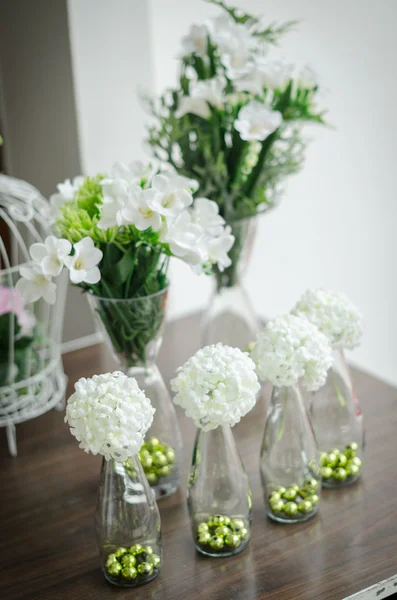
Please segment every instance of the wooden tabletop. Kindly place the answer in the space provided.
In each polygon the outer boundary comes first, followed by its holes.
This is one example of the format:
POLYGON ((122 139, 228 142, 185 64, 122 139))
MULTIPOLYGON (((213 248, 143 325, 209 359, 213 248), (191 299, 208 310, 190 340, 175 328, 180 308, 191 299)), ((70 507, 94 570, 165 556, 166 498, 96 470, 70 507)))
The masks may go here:
MULTIPOLYGON (((259 451, 270 390, 267 386, 263 397, 252 412, 235 427, 234 432, 253 490, 253 534, 249 547, 240 555, 224 559, 208 559, 197 554, 192 540, 185 498, 186 482, 194 436, 194 425, 179 412, 185 447, 183 487, 177 494, 159 502, 163 529, 164 560, 161 575, 147 586, 134 590, 115 588, 106 582, 99 568, 93 521, 101 458, 88 455, 81 451, 64 423, 62 413, 54 411, 17 427, 19 457, 9 458, 4 432, 0 432, 0 599, 5 600, 99 600, 106 599, 175 600, 340 600, 397 573, 397 390, 356 370, 353 374, 366 419, 367 451, 362 481, 342 490, 323 490, 319 515, 303 524, 281 525, 266 519, 259 478, 259 451)), ((159 364, 167 383, 175 368, 198 348, 198 318, 191 317, 169 325, 160 355, 159 364)), ((69 393, 78 378, 113 369, 114 365, 103 345, 65 354, 64 363, 69 380, 69 393)))

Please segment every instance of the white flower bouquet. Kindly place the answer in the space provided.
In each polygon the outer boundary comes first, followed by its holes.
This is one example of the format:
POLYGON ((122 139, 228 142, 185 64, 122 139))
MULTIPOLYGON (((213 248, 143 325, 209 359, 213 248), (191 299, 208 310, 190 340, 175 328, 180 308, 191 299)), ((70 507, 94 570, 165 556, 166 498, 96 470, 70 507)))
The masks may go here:
POLYGON ((58 192, 50 198, 55 214, 54 230, 58 237, 50 236, 42 243, 32 245, 30 252, 33 264, 22 269, 17 288, 27 302, 33 302, 42 297, 50 303, 55 302, 56 286, 53 280, 65 266, 69 271, 71 282, 90 294, 93 299, 110 300, 96 305, 96 310, 117 354, 123 356, 129 367, 146 362, 146 347, 157 335, 163 322, 169 257, 174 256, 188 263, 196 273, 210 273, 215 263, 220 271, 231 263, 228 254, 234 239, 218 211, 217 204, 205 198, 199 198, 193 203, 192 191, 197 189, 197 183, 171 172, 153 173, 151 167, 135 162, 128 167, 117 162, 107 176, 79 178, 58 185, 58 192), (150 302, 127 302, 150 297, 150 302))
MULTIPOLYGON (((241 10, 230 8, 221 0, 206 0, 222 8, 225 14, 203 25, 193 25, 182 41, 179 84, 176 88, 167 90, 161 98, 150 102, 154 122, 149 128, 148 141, 156 157, 172 165, 180 175, 198 180, 198 194, 211 197, 218 204, 220 215, 230 224, 247 217, 251 217, 274 206, 280 193, 283 180, 289 175, 298 171, 303 162, 304 141, 301 134, 302 127, 307 121, 324 124, 323 113, 315 105, 318 87, 314 74, 308 67, 300 70, 286 61, 272 57, 272 48, 293 23, 264 27, 260 19, 241 10)), ((238 260, 241 247, 237 240, 231 254, 233 265, 227 271, 232 277, 234 264, 238 260)))

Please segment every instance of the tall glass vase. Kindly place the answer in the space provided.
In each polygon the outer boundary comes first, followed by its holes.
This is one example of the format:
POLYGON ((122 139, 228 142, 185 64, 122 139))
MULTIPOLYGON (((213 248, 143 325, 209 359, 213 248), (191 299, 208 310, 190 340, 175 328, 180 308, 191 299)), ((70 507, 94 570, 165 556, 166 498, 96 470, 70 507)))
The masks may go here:
POLYGON ((195 441, 188 488, 188 502, 192 531, 197 550, 202 554, 213 557, 225 557, 239 553, 247 546, 251 535, 251 509, 252 503, 249 482, 239 455, 232 431, 229 426, 219 426, 218 428, 205 432, 199 429, 195 441))
POLYGON ((161 374, 156 365, 157 355, 161 345, 164 328, 167 297, 167 289, 148 296, 117 300, 88 295, 89 301, 95 315, 98 326, 104 334, 123 372, 136 379, 139 386, 145 393, 156 410, 152 425, 147 434, 139 455, 144 471, 157 499, 174 493, 180 485, 180 472, 182 449, 182 440, 175 409, 161 374))
POLYGON ((252 217, 229 223, 236 240, 229 253, 232 264, 222 272, 216 269, 214 279, 214 289, 209 306, 203 316, 202 325, 202 334, 203 346, 219 342, 245 350, 255 340, 260 326, 249 298, 243 286, 241 281, 248 264, 256 232, 256 218, 252 217))
POLYGON ((103 459, 97 502, 96 517, 96 529, 103 573, 108 581, 120 587, 136 587, 147 583, 156 577, 160 571, 162 560, 161 527, 159 511, 153 494, 145 476, 138 457, 134 456, 123 463, 103 459))
POLYGON ((319 391, 312 394, 310 410, 311 419, 321 454, 322 474, 323 486, 328 487, 341 487, 354 482, 359 478, 361 470, 365 443, 363 416, 358 399, 354 392, 352 381, 342 350, 334 351, 334 363, 328 374, 326 383, 319 391))
POLYGON ((265 427, 260 459, 260 467, 266 507, 268 516, 273 520, 284 523, 295 523, 307 520, 316 514, 318 507, 321 486, 319 456, 312 427, 298 387, 274 387, 265 427))

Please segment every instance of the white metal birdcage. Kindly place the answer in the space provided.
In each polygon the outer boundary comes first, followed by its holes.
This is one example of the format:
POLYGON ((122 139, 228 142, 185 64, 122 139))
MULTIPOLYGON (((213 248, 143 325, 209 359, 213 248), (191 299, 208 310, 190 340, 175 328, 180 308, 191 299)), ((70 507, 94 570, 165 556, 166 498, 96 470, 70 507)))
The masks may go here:
POLYGON ((67 280, 64 273, 56 279, 58 286, 55 305, 50 305, 42 299, 23 308, 23 319, 30 322, 30 331, 24 333, 20 324, 21 318, 20 297, 15 287, 19 274, 20 266, 30 264, 29 246, 35 242, 42 242, 51 232, 52 217, 49 204, 32 185, 20 180, 0 174, 0 223, 1 227, 0 246, 0 350, 0 427, 6 427, 9 451, 16 457, 17 450, 15 425, 39 416, 53 408, 63 406, 66 387, 66 379, 63 369, 60 350, 67 280))

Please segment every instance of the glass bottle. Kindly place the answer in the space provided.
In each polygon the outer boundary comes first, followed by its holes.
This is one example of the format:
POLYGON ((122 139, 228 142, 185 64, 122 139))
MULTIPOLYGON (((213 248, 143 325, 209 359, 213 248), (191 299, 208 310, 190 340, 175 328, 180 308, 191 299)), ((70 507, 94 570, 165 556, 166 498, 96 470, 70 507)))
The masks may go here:
POLYGON ((98 493, 96 515, 96 528, 102 569, 106 579, 117 586, 126 587, 136 587, 149 582, 158 575, 162 562, 162 552, 160 516, 154 495, 151 490, 137 456, 133 456, 124 463, 103 459, 98 493))
POLYGON ((249 298, 241 282, 241 277, 247 268, 256 232, 256 218, 252 217, 229 223, 236 241, 228 254, 233 263, 222 272, 215 270, 215 288, 208 308, 203 315, 202 324, 202 336, 203 346, 219 342, 245 350, 256 338, 260 326, 249 298))
POLYGON ((355 482, 360 477, 365 441, 363 415, 358 399, 354 392, 352 381, 342 350, 334 351, 334 363, 328 374, 326 384, 311 396, 310 414, 318 445, 321 452, 322 480, 324 487, 341 487, 355 482))
POLYGON ((202 554, 213 557, 226 557, 239 553, 248 545, 251 534, 251 511, 252 503, 250 486, 230 426, 225 425, 209 431, 198 430, 194 447, 188 487, 188 504, 193 536, 197 550, 202 554))
POLYGON ((136 379, 139 386, 150 400, 152 405, 156 410, 152 425, 146 435, 144 443, 139 454, 145 473, 157 499, 174 493, 180 487, 180 473, 182 449, 182 439, 175 409, 161 374, 156 364, 157 357, 163 338, 168 290, 165 289, 152 295, 129 299, 118 300, 87 295, 99 328, 104 334, 122 371, 136 379))
POLYGON ((294 386, 289 387, 273 388, 272 395, 267 417, 261 450, 260 463, 260 469, 267 513, 270 518, 276 521, 284 523, 295 523, 307 520, 316 514, 320 497, 321 480, 320 475, 319 456, 313 431, 299 388, 294 386))

